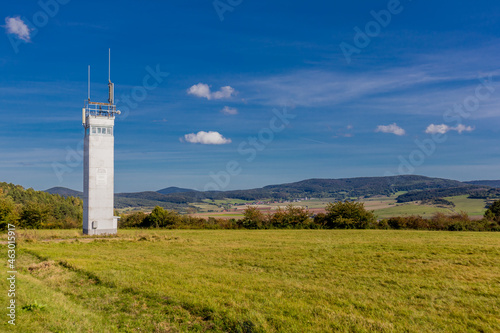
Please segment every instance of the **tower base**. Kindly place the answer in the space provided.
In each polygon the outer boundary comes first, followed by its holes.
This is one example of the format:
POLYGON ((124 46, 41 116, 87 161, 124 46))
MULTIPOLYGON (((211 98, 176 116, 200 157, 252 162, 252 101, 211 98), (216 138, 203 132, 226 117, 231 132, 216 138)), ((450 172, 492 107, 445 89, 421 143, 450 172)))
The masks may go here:
POLYGON ((83 234, 86 235, 113 235, 117 234, 117 229, 83 229, 83 234))

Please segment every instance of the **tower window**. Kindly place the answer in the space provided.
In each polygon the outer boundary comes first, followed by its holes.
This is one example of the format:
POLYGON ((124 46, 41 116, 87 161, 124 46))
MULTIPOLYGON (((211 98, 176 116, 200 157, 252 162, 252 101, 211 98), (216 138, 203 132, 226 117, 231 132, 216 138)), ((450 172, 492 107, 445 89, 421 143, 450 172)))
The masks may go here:
POLYGON ((91 134, 94 135, 113 135, 113 132, 112 127, 91 127, 91 134))

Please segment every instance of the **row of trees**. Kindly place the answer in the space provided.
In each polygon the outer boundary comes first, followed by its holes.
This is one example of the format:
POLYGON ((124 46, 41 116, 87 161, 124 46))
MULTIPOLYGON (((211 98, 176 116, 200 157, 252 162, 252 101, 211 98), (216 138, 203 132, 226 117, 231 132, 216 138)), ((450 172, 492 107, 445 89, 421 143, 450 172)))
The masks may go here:
POLYGON ((32 189, 25 189, 18 185, 4 183, 0 183, 0 230, 6 229, 8 224, 12 224, 22 228, 77 228, 82 226, 83 203, 80 198, 70 197, 65 198, 58 195, 54 195, 41 191, 36 191, 32 189))
MULTIPOLYGON (((435 230, 477 230, 500 231, 500 200, 495 202, 490 206, 481 220, 472 220, 464 213, 449 215, 437 213, 430 219, 425 219, 420 216, 397 217, 381 220, 377 220, 373 212, 366 210, 363 203, 346 201, 331 203, 326 206, 325 213, 312 215, 308 210, 290 205, 283 209, 279 209, 273 213, 264 213, 255 207, 247 207, 243 219, 219 219, 211 218, 205 219, 179 214, 172 210, 167 210, 157 206, 150 214, 139 212, 122 216, 119 227, 124 228, 177 228, 208 229, 412 229, 435 230)), ((82 220, 83 204, 81 198, 59 196, 24 188, 12 184, 0 183, 0 229, 6 229, 8 224, 13 224, 21 228, 81 228, 82 220)))
POLYGON ((245 211, 243 219, 238 220, 234 219, 229 220, 212 218, 206 219, 182 215, 157 207, 149 214, 139 212, 123 216, 120 222, 120 228, 169 228, 173 229, 182 228, 215 229, 407 229, 430 230, 469 231, 500 231, 500 201, 495 202, 487 211, 484 218, 480 220, 471 220, 466 213, 448 215, 441 213, 436 213, 432 218, 427 219, 417 215, 377 220, 373 212, 365 210, 363 203, 346 201, 327 204, 326 213, 313 216, 308 210, 290 205, 273 213, 265 214, 255 207, 248 207, 245 211))

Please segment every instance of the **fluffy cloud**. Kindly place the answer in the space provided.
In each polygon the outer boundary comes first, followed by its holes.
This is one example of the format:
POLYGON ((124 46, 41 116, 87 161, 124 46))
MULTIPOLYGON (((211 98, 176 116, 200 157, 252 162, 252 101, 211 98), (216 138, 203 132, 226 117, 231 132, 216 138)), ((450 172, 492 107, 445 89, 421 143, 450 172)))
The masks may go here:
POLYGON ((470 126, 465 126, 461 124, 459 124, 459 125, 452 129, 457 131, 460 134, 465 131, 466 132, 470 132, 474 130, 474 128, 470 126))
POLYGON ((226 106, 220 111, 224 114, 227 115, 234 115, 238 114, 238 110, 235 108, 230 107, 226 106))
POLYGON ((230 98, 235 91, 234 88, 233 88, 229 86, 224 86, 218 91, 213 93, 212 96, 215 100, 216 99, 230 98))
POLYGON ((387 125, 388 126, 380 125, 377 127, 376 132, 389 133, 391 133, 400 136, 405 135, 406 133, 404 129, 396 125, 398 124, 394 123, 393 124, 387 125))
POLYGON ((19 39, 29 42, 30 40, 30 30, 26 24, 24 22, 19 16, 15 17, 6 17, 5 21, 6 23, 5 28, 7 29, 7 33, 16 35, 19 39))
POLYGON ((184 136, 184 140, 190 143, 210 144, 215 145, 227 144, 232 142, 231 139, 224 138, 219 132, 211 131, 207 132, 203 131, 196 133, 187 134, 184 136))
POLYGON ((235 93, 235 89, 229 86, 224 86, 218 91, 212 93, 209 86, 203 83, 199 83, 194 85, 187 90, 187 93, 198 97, 205 98, 209 100, 214 99, 220 99, 229 98, 235 93))
POLYGON ((459 124, 459 125, 455 127, 451 127, 447 125, 443 124, 438 125, 432 124, 427 127, 425 133, 431 134, 435 134, 439 133, 440 134, 444 134, 450 131, 456 131, 460 134, 463 132, 470 132, 474 130, 474 128, 470 126, 466 126, 462 124, 459 124))
POLYGON ((209 99, 211 99, 210 87, 206 84, 200 83, 196 84, 198 85, 194 85, 187 90, 187 93, 199 97, 203 97, 209 99))

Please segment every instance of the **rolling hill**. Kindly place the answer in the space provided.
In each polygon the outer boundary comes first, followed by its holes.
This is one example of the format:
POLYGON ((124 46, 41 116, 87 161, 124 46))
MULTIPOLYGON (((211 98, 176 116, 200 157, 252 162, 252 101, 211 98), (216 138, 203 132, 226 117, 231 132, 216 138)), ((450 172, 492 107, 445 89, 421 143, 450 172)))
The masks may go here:
MULTIPOLYGON (((404 176, 347 178, 341 179, 310 179, 297 182, 277 185, 270 185, 260 188, 244 190, 238 190, 214 192, 201 192, 189 189, 170 187, 157 191, 149 191, 129 193, 115 193, 115 208, 138 207, 151 207, 157 205, 167 208, 173 208, 188 207, 190 203, 200 202, 206 199, 217 200, 225 199, 258 200, 273 200, 292 199, 308 197, 329 198, 340 200, 381 195, 391 195, 401 191, 410 192, 402 198, 406 201, 411 199, 428 198, 447 196, 451 193, 468 194, 476 194, 491 188, 487 186, 471 184, 453 180, 412 175, 402 175, 404 176)), ((71 195, 81 197, 82 193, 66 188, 56 187, 48 190, 46 192, 67 196, 71 195)))
POLYGON ((76 197, 83 198, 83 192, 74 190, 68 188, 62 187, 54 187, 43 191, 51 194, 57 194, 62 196, 65 197, 71 196, 76 197))
POLYGON ((183 188, 175 187, 169 187, 157 191, 155 191, 161 194, 167 194, 178 193, 191 192, 195 192, 195 190, 183 188))
POLYGON ((471 181, 463 182, 467 184, 478 185, 482 185, 491 187, 496 188, 500 188, 500 180, 479 180, 475 181, 471 181))

